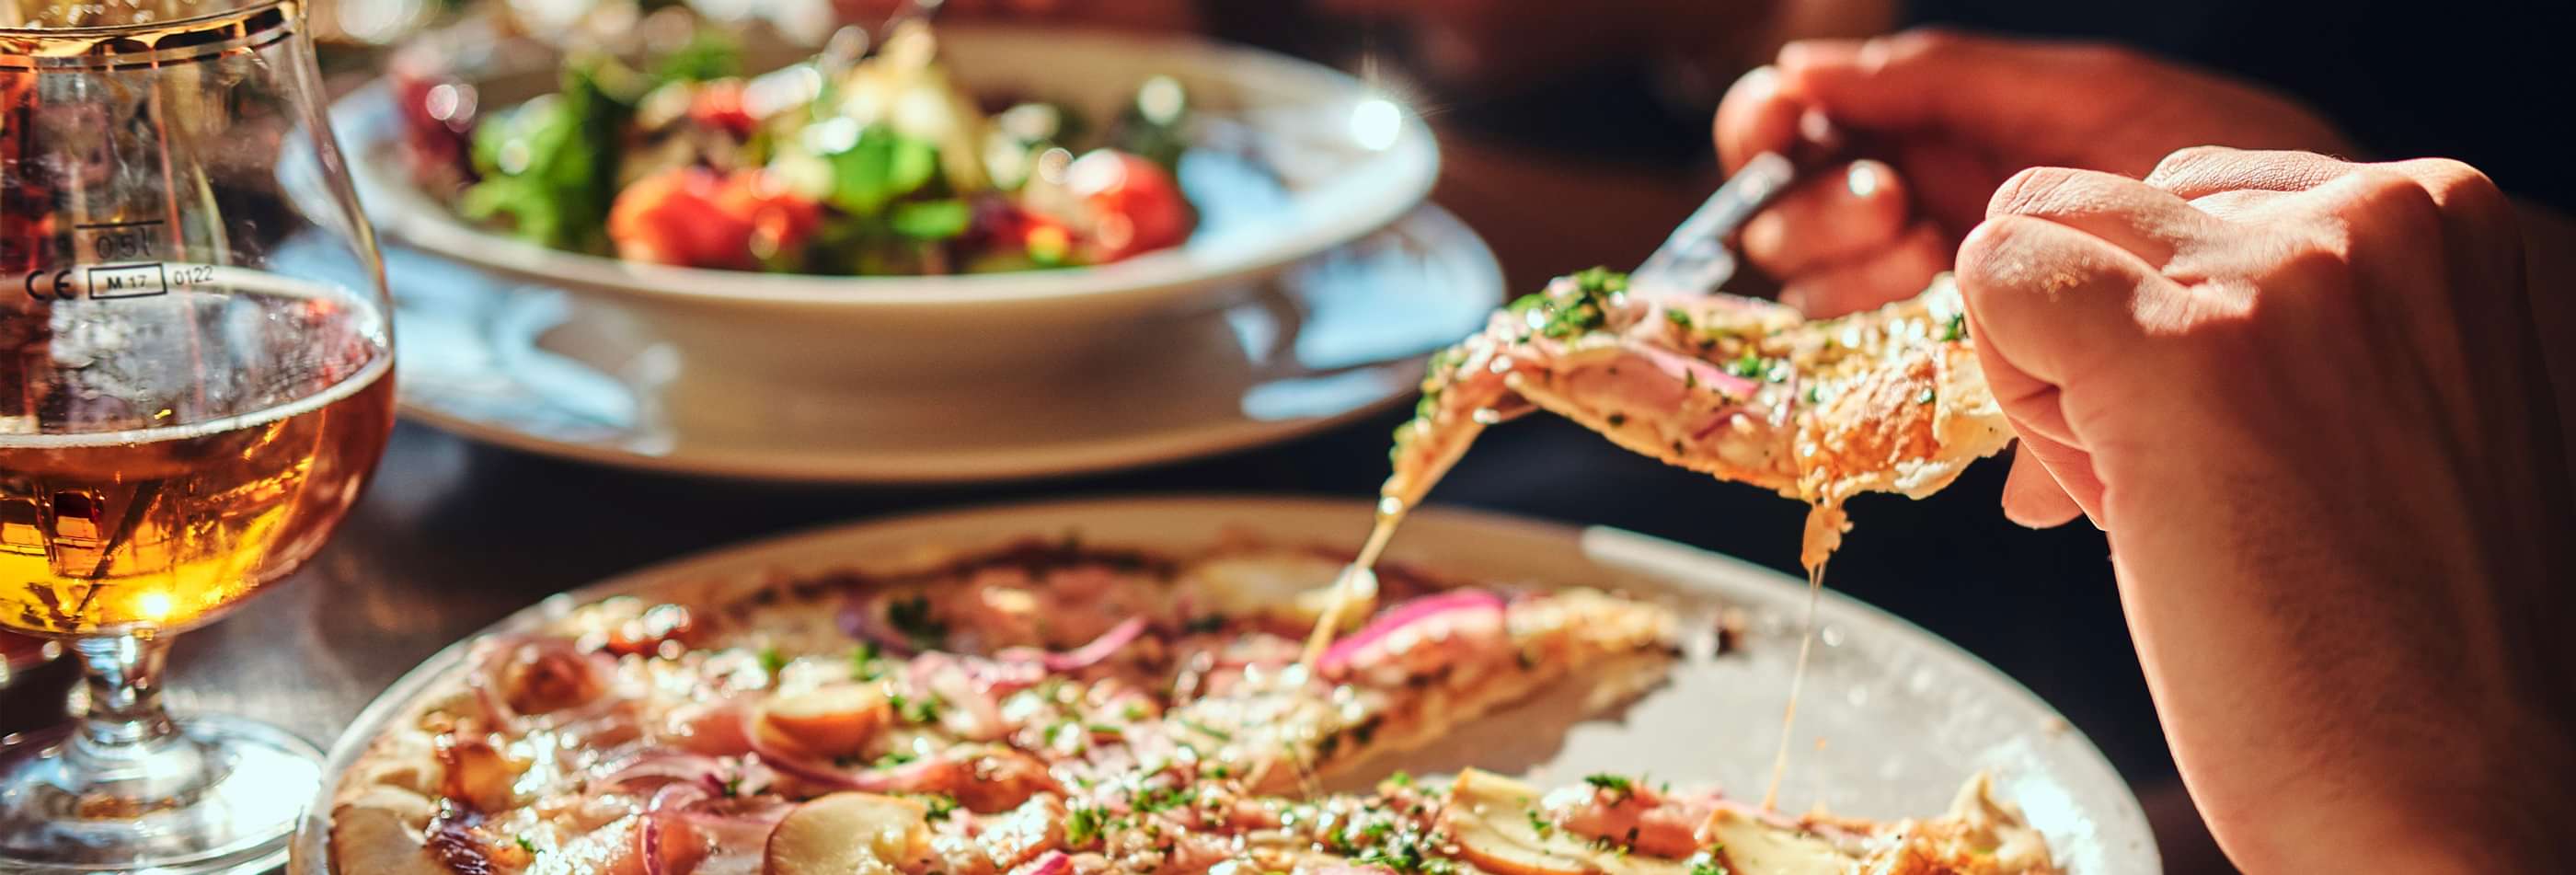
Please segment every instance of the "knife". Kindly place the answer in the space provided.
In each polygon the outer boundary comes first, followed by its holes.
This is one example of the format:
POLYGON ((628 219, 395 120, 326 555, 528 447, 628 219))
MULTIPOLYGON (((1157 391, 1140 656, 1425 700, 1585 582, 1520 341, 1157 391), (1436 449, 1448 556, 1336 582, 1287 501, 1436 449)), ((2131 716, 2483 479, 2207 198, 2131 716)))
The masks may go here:
POLYGON ((1673 230, 1664 243, 1629 275, 1629 288, 1649 297, 1704 295, 1717 289, 1737 272, 1738 260, 1728 243, 1750 218, 1769 205, 1806 174, 1849 153, 1846 136, 1821 114, 1812 110, 1800 116, 1800 140, 1787 154, 1766 151, 1753 157, 1673 230))

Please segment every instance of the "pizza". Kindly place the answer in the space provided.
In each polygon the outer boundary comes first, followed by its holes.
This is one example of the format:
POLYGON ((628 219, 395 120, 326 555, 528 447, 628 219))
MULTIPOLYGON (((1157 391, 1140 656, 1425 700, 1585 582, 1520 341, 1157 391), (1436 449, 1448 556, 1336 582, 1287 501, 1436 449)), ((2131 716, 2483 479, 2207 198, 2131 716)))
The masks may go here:
POLYGON ((328 866, 341 875, 492 875, 496 873, 994 875, 1097 875, 1114 872, 1232 875, 1717 875, 1721 873, 2040 873, 2054 871, 2044 841, 1977 778, 1948 813, 1891 823, 1769 813, 1714 792, 1601 773, 1552 791, 1473 769, 1446 779, 1366 773, 1376 756, 1439 742, 1450 730, 1542 689, 1580 689, 1602 708, 1651 688, 1671 665, 1686 631, 1675 605, 1583 587, 1512 588, 1382 565, 1333 646, 1310 666, 1299 661, 1302 636, 1328 606, 1347 554, 1239 540, 1183 555, 1038 539, 969 552, 929 554, 887 569, 705 584, 565 608, 529 629, 484 638, 371 741, 342 781, 329 813, 328 866), (1323 793, 1325 780, 1367 790, 1323 793))
POLYGON ((1496 313, 1483 331, 1433 357, 1416 417, 1398 430, 1388 495, 1407 507, 1418 500, 1485 426, 1538 408, 1565 416, 1633 451, 1722 479, 1759 486, 1814 505, 1804 557, 1812 568, 1839 543, 1844 500, 1873 490, 1922 497, 1943 488, 1974 460, 2000 452, 2014 438, 1976 360, 1960 295, 1945 274, 1919 296, 1851 316, 1812 320, 1785 304, 1729 295, 1653 298, 1628 293, 1625 275, 1596 268, 1558 279, 1496 313))

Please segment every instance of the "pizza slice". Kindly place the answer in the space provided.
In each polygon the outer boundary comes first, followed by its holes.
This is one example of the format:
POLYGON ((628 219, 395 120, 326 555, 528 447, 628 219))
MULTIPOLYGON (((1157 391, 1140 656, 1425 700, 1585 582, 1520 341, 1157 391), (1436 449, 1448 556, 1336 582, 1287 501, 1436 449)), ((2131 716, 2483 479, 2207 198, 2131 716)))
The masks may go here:
POLYGON ((784 813, 758 850, 759 871, 776 875, 943 872, 982 875, 1094 875, 1098 873, 1334 873, 1338 875, 1833 875, 2037 875, 2055 872, 2044 843, 2014 809, 1993 799, 1981 778, 1965 786, 1950 812, 1938 817, 1885 824, 1824 816, 1792 818, 1760 812, 1713 792, 1650 787, 1635 777, 1601 774, 1551 792, 1485 771, 1467 770, 1442 787, 1408 778, 1391 779, 1370 792, 1299 799, 1251 796, 1225 781, 1151 783, 1103 795, 1040 798, 1008 813, 984 817, 943 811, 906 797, 850 792, 807 800, 784 813))
POLYGON ((1387 494, 1409 507, 1486 426, 1537 408, 1563 415, 1636 452, 1723 479, 1767 488, 1818 507, 1806 547, 1811 567, 1839 542, 1841 503, 1860 492, 1893 492, 1920 498, 1948 485, 1969 463, 2002 450, 2014 437, 1983 377, 1967 329, 1962 300, 1945 275, 1919 296, 1871 311, 1815 321, 1784 305, 1728 295, 1652 299, 1627 292, 1625 275, 1596 269, 1564 277, 1495 314, 1485 330, 1433 358, 1416 418, 1399 429, 1387 494))
POLYGON ((1009 853, 971 842, 956 851, 988 860, 980 869, 952 859, 936 871, 962 875, 1008 872, 1069 822, 1145 807, 1160 813, 1175 793, 1215 785, 1241 797, 1306 791, 1378 753, 1432 743, 1453 727, 1547 686, 1569 683, 1595 691, 1600 705, 1644 690, 1677 652, 1678 620, 1666 606, 1580 589, 1518 591, 1467 586, 1390 566, 1380 576, 1382 605, 1312 668, 1298 664, 1299 641, 1344 561, 1326 553, 1245 545, 1185 560, 1076 545, 1033 542, 940 561, 901 575, 830 574, 691 605, 614 599, 576 609, 545 630, 478 643, 458 684, 426 701, 410 724, 380 740, 336 812, 334 841, 371 861, 339 872, 508 872, 585 861, 565 871, 759 872, 762 843, 799 802, 854 793, 909 801, 932 820, 950 816, 1016 842, 1009 853))

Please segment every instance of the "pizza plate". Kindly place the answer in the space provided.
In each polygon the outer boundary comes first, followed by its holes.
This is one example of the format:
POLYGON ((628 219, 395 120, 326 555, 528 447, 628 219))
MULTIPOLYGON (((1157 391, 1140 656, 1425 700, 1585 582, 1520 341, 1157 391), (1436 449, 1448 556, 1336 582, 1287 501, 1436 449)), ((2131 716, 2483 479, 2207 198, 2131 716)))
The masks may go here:
MULTIPOLYGON (((1567 783, 1593 771, 1615 771, 1683 785, 1715 784, 1739 798, 1759 798, 1768 779, 1809 593, 1804 581, 1742 561, 1614 528, 1576 527, 1435 506, 1416 513, 1390 547, 1388 559, 1496 584, 1594 586, 1671 599, 1697 616, 1688 628, 1704 629, 1665 684, 1612 711, 1588 713, 1566 706, 1584 691, 1539 697, 1462 727, 1431 748, 1363 763, 1352 784, 1401 768, 1420 774, 1447 774, 1468 766, 1525 775, 1542 784, 1567 783), (1713 647, 1719 606, 1742 611, 1744 632, 1724 654, 1713 647)), ((1816 605, 1816 636, 1779 804, 1792 812, 1820 806, 1843 815, 1886 818, 1941 814, 1968 776, 1980 772, 2044 834, 2061 867, 2077 875, 2146 875, 2162 868, 2138 800, 2095 747, 2035 695, 1986 663, 1904 620, 1828 590, 1816 605)), ((605 597, 858 568, 931 545, 972 549, 1032 536, 1079 535, 1084 541, 1183 553, 1210 546, 1229 533, 1253 532, 1275 543, 1356 545, 1368 532, 1371 505, 1362 501, 1261 497, 1174 496, 1055 501, 926 514, 823 529, 724 549, 647 568, 547 599, 497 623, 483 634, 521 630, 605 597)), ((329 807, 341 781, 374 737, 426 690, 461 670, 469 638, 424 661, 368 706, 333 747, 325 783, 294 840, 293 873, 326 874, 329 807)))

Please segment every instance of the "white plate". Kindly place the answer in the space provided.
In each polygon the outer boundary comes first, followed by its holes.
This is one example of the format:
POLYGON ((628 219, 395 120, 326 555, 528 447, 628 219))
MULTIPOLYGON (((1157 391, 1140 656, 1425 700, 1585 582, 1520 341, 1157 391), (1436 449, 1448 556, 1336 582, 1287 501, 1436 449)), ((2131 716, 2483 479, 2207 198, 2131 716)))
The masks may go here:
MULTIPOLYGON (((961 26, 941 30, 942 52, 960 85, 978 94, 1016 94, 1073 103, 1104 122, 1149 77, 1167 74, 1184 83, 1196 109, 1195 135, 1206 148, 1183 161, 1180 180, 1202 213, 1201 227, 1185 245, 1104 266, 1066 270, 930 277, 829 277, 678 268, 558 251, 473 227, 415 184, 407 169, 390 83, 380 80, 343 97, 332 109, 332 123, 352 157, 349 174, 371 220, 391 238, 459 261, 617 304, 709 358, 727 357, 730 369, 783 375, 820 362, 923 379, 1123 345, 1135 337, 1122 329, 1139 318, 1223 306, 1244 281, 1363 237, 1406 215, 1421 202, 1437 173, 1438 153, 1429 130, 1410 109, 1345 74, 1309 62, 1184 35, 1153 36, 961 26)), ((551 52, 533 43, 499 43, 462 31, 440 35, 442 53, 479 87, 484 107, 502 107, 550 89, 556 78, 551 52)), ((750 44, 750 67, 767 70, 799 59, 806 50, 755 39, 750 44)))
MULTIPOLYGON (((1592 771, 1642 772, 1677 783, 1716 782, 1739 796, 1758 796, 1767 778, 1807 593, 1803 581, 1723 556, 1615 529, 1585 529, 1433 507, 1409 522, 1389 558, 1486 580, 1538 584, 1590 584, 1722 601, 1752 614, 1751 630, 1739 650, 1715 657, 1696 646, 1665 685, 1612 714, 1576 714, 1549 700, 1522 704, 1474 724, 1431 750, 1379 763, 1432 775, 1471 764, 1563 783, 1592 771)), ((1883 818, 1940 813, 1968 775, 1984 770, 2046 837, 2060 864, 2076 875, 2148 875, 2161 867, 2145 817, 2127 787, 2091 743, 2025 688, 1973 657, 1910 623, 1830 592, 1818 606, 1819 633, 1781 804, 1791 811, 1818 804, 1849 815, 1883 818)), ((612 594, 648 592, 673 585, 805 574, 854 567, 925 544, 976 546, 1027 536, 1077 533, 1087 542, 1183 551, 1211 545, 1225 530, 1251 529, 1279 542, 1353 545, 1367 533, 1371 506, 1363 502, 1264 498, 1171 497, 1059 502, 940 513, 822 530, 726 549, 642 570, 546 600, 496 624, 490 631, 515 630, 612 594)), ((421 691, 460 667, 467 645, 461 641, 423 663, 369 706, 333 748, 329 781, 335 782, 374 735, 421 691)), ((333 785, 324 787, 294 843, 298 873, 321 873, 333 785)))
POLYGON ((743 373, 705 362, 695 347, 657 332, 658 323, 560 292, 513 286, 479 270, 399 247, 387 247, 388 270, 397 300, 399 392, 407 416, 469 437, 539 453, 653 470, 770 479, 884 483, 980 480, 1083 472, 1192 457, 1283 440, 1377 411, 1414 393, 1423 355, 1475 330, 1503 296, 1500 271, 1483 243, 1445 212, 1427 207, 1385 232, 1293 267, 1242 292, 1249 302, 1201 317, 1171 317, 1142 326, 1155 342, 1093 356, 1062 359, 970 385, 835 372, 823 364, 806 374, 743 373))

